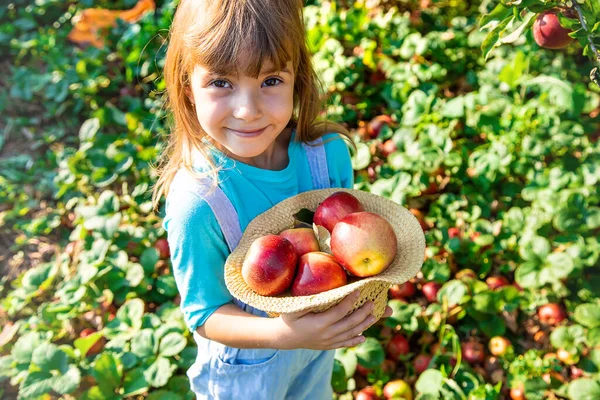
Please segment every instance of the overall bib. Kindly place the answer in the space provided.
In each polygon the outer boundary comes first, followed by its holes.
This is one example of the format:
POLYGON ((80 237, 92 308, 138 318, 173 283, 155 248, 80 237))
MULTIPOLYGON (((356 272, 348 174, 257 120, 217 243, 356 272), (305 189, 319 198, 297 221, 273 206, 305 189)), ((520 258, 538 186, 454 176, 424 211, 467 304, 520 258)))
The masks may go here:
MULTIPOLYGON (((330 382, 333 368, 334 350, 320 351, 303 349, 289 350, 265 349, 236 349, 204 338, 194 331, 193 336, 198 348, 196 361, 187 372, 192 390, 199 399, 238 400, 331 400, 333 394, 330 382)), ((204 198, 215 215, 231 252, 236 247, 242 235, 237 214, 233 206, 221 189, 218 188, 204 198)), ((330 188, 325 151, 321 137, 310 144, 322 144, 316 147, 303 144, 308 159, 314 189, 330 188)), ((234 298, 234 303, 243 310, 257 316, 267 317, 266 313, 255 309, 234 298)), ((209 181, 201 185, 210 185, 209 181)))

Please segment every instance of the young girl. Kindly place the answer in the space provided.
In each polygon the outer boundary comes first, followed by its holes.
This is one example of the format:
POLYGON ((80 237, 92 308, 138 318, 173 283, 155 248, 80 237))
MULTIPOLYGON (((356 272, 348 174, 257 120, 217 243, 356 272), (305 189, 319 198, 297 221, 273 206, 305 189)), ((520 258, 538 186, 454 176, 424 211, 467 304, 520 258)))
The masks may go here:
POLYGON ((340 134, 349 135, 342 126, 315 122, 319 109, 319 91, 305 41, 301 0, 181 0, 174 17, 164 70, 169 106, 173 116, 173 128, 154 196, 155 203, 166 194, 167 200, 164 226, 167 231, 174 274, 181 297, 181 309, 198 347, 197 360, 188 372, 192 389, 200 399, 332 399, 330 382, 335 348, 355 346, 365 340, 361 333, 375 322, 370 302, 350 314, 358 293, 352 294, 327 312, 286 314, 273 319, 231 297, 224 283, 224 265, 227 257, 236 246, 247 224, 255 217, 286 198, 311 189, 354 186, 348 147, 340 134))

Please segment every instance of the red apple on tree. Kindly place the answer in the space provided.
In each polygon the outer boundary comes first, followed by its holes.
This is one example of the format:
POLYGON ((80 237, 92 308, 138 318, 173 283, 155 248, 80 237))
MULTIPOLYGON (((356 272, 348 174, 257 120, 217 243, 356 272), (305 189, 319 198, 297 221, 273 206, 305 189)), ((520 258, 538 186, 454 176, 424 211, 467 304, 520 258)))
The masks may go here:
POLYGON ((392 285, 389 290, 391 297, 395 299, 400 299, 402 300, 410 297, 414 295, 416 291, 415 285, 412 282, 408 281, 401 284, 392 285))
POLYGON ((369 212, 356 212, 347 215, 338 222, 332 232, 330 245, 332 253, 342 266, 354 276, 363 277, 373 276, 381 273, 389 266, 396 256, 397 252, 397 238, 391 225, 386 219, 375 213, 369 212))
POLYGON ((349 214, 357 212, 364 211, 364 207, 356 197, 347 192, 339 191, 330 195, 317 206, 313 219, 314 224, 322 226, 331 233, 333 230, 335 225, 343 218, 349 214))
POLYGON ((292 285, 291 292, 293 296, 302 296, 315 294, 340 287, 347 283, 347 276, 344 270, 332 255, 322 252, 311 252, 303 255, 300 259, 298 265, 298 271, 292 285))
POLYGON ((295 275, 298 258, 294 247, 288 240, 278 235, 266 235, 256 239, 251 245, 245 258, 242 267, 242 277, 251 289, 257 293, 264 296, 273 296, 281 293, 288 289, 292 283, 295 275))
POLYGON ((401 334, 395 334, 392 338, 388 343, 386 347, 387 353, 390 358, 396 361, 398 361, 401 355, 409 354, 410 348, 409 343, 405 336, 401 334))
POLYGON ((393 380, 389 382, 384 386, 383 390, 383 394, 386 399, 398 399, 413 400, 413 393, 410 385, 403 380, 397 379, 399 380, 393 380))
POLYGON ((480 343, 472 341, 462 344, 462 352, 464 359, 468 362, 472 364, 481 364, 485 361, 485 357, 484 346, 480 343))
POLYGON ((281 231, 279 235, 287 239, 294 247, 297 253, 298 257, 310 252, 316 252, 320 251, 319 243, 314 232, 313 228, 294 228, 281 231))
POLYGON ((561 26, 558 17, 554 11, 546 11, 538 15, 533 25, 533 35, 536 42, 540 47, 551 49, 560 49, 569 45, 574 40, 569 35, 572 31, 561 26))
POLYGON ((496 336, 491 338, 488 346, 491 354, 495 356, 501 356, 505 355, 509 348, 512 346, 509 340, 501 336, 496 336))
POLYGON ((420 374, 426 370, 427 370, 431 361, 432 357, 426 354, 418 354, 413 361, 413 365, 417 374, 420 374))
POLYGON ((489 289, 494 290, 501 288, 505 286, 509 285, 509 281, 503 276, 491 276, 486 279, 487 286, 488 284, 489 289))
POLYGON ((438 301, 437 300, 437 294, 439 290, 441 287, 441 285, 435 282, 428 282, 424 284, 423 284, 421 289, 425 297, 430 303, 438 301))
POLYGON ((538 310, 538 315, 542 323, 552 325, 557 325, 568 317, 562 307, 558 304, 554 303, 550 303, 540 307, 538 310))
POLYGON ((154 246, 159 252, 161 258, 166 259, 164 258, 169 258, 170 254, 170 252, 169 245, 167 239, 163 238, 159 238, 155 243, 154 246))

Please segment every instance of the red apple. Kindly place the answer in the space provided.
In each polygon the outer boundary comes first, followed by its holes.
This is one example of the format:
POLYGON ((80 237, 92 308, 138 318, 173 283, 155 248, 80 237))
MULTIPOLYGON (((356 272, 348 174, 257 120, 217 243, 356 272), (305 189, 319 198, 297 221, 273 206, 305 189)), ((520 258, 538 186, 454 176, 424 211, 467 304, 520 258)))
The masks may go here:
POLYGON ((465 360, 472 364, 481 364, 485 361, 485 357, 484 346, 480 343, 471 341, 462 344, 462 354, 465 360))
POLYGON ((450 238, 456 238, 456 237, 460 238, 462 235, 462 234, 459 229, 460 228, 454 227, 450 227, 448 230, 449 239, 450 238))
POLYGON ((367 125, 367 131, 370 138, 376 138, 379 134, 383 126, 392 124, 393 120, 389 116, 385 115, 379 115, 371 120, 367 125))
POLYGON ((282 231, 279 235, 285 238, 291 242, 295 249, 298 257, 310 252, 316 252, 320 251, 319 243, 312 228, 294 228, 282 231))
POLYGON ((524 387, 523 383, 519 383, 518 385, 510 389, 510 396, 511 400, 524 400, 526 399, 524 391, 524 387))
POLYGON ((170 254, 169 244, 168 243, 167 239, 161 238, 155 242, 154 247, 159 251, 160 257, 161 258, 166 259, 164 258, 169 258, 170 254))
POLYGON ((395 299, 405 299, 410 297, 414 295, 416 291, 415 285, 412 282, 408 281, 398 285, 398 284, 391 286, 390 290, 390 296, 395 299))
POLYGON ((489 289, 494 290, 501 288, 505 286, 509 285, 509 281, 503 276, 491 276, 486 279, 487 286, 488 284, 489 289))
POLYGON ((355 400, 379 400, 380 398, 377 394, 376 389, 373 387, 369 386, 364 388, 358 392, 355 398, 355 400))
MULTIPOLYGON (((90 347, 86 354, 86 356, 90 356, 95 355, 101 352, 104 347, 106 343, 106 338, 102 336, 100 336, 96 342, 90 347)), ((80 333, 80 338, 84 338, 92 334, 97 332, 97 330, 92 328, 84 328, 80 333)))
POLYGON ((572 31, 561 26, 557 15, 552 11, 545 11, 537 16, 536 20, 533 25, 533 35, 536 42, 540 47, 551 49, 560 49, 569 45, 574 40, 568 34, 572 32, 572 31))
POLYGON ((540 307, 538 310, 538 315, 542 323, 552 325, 556 325, 563 321, 567 316, 565 312, 559 304, 554 303, 550 303, 540 307))
POLYGON ((388 156, 392 153, 394 153, 397 149, 397 147, 395 143, 392 139, 388 139, 382 144, 381 149, 383 156, 387 157, 388 156))
POLYGON ((383 390, 383 394, 386 399, 398 399, 413 400, 413 393, 410 385, 403 380, 397 379, 399 380, 393 380, 389 382, 384 386, 383 390))
POLYGON ((272 296, 280 294, 290 287, 294 278, 298 259, 296 251, 290 241, 278 235, 266 235, 256 239, 251 245, 247 253, 242 266, 242 277, 251 289, 257 293, 264 296, 272 296))
POLYGON ((392 338, 388 343, 386 347, 387 353, 390 358, 396 361, 400 360, 400 356, 409 353, 410 349, 409 342, 404 336, 400 334, 395 334, 392 338))
POLYGON ((382 273, 393 261, 397 253, 397 239, 391 224, 384 218, 377 214, 369 212, 357 212, 348 215, 340 220, 336 225, 331 235, 330 247, 334 256, 346 270, 354 276, 363 277, 373 276, 382 273))
POLYGON ((421 289, 423 293, 426 298, 430 303, 438 301, 437 300, 437 294, 439 290, 442 286, 435 282, 428 282, 424 284, 423 284, 421 289))
POLYGON ((413 365, 417 374, 420 374, 426 370, 427 370, 431 361, 432 357, 426 354, 418 354, 413 361, 413 365))
POLYGON ((323 226, 326 229, 331 233, 333 230, 335 225, 343 218, 349 214, 357 212, 364 211, 364 207, 356 197, 347 192, 338 191, 329 196, 319 204, 315 211, 313 222, 317 225, 323 226))
POLYGON ((488 346, 490 351, 492 355, 497 356, 503 356, 511 346, 511 344, 509 340, 501 336, 495 336, 490 339, 488 346))
POLYGON ((299 261, 297 274, 292 285, 291 291, 293 296, 302 296, 316 294, 343 286, 347 283, 347 276, 344 270, 332 255, 322 252, 311 252, 303 255, 299 261))

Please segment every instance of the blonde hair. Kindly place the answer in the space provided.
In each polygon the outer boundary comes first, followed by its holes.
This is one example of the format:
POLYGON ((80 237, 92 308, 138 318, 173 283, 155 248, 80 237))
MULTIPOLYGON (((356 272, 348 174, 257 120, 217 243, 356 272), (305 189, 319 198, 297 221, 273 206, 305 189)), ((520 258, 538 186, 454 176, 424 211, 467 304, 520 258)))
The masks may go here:
POLYGON ((296 140, 306 143, 332 132, 340 133, 354 147, 348 131, 341 125, 325 121, 317 121, 321 107, 319 81, 311 63, 311 55, 306 44, 303 16, 303 0, 181 0, 174 16, 164 66, 164 75, 167 96, 165 107, 170 110, 171 128, 167 146, 159 161, 158 180, 153 190, 153 203, 156 208, 162 197, 167 195, 172 181, 179 168, 198 174, 192 168, 192 153, 195 149, 202 154, 212 168, 209 172, 216 187, 219 168, 210 155, 210 138, 203 131, 198 122, 194 108, 186 91, 194 65, 201 65, 222 75, 242 73, 255 78, 259 77, 263 61, 270 60, 278 71, 283 69, 288 61, 292 63, 295 80, 294 87, 294 110, 289 126, 296 128, 296 140), (239 65, 241 59, 245 65, 239 65))

